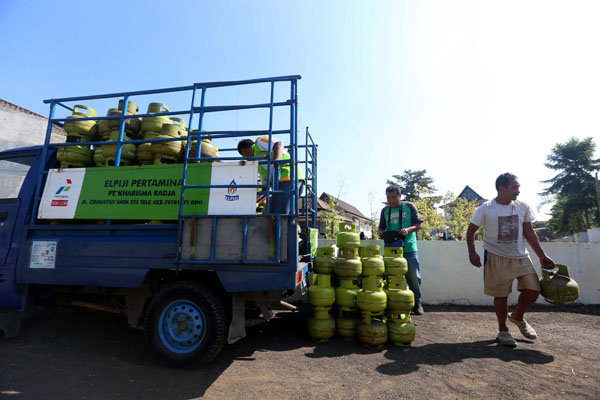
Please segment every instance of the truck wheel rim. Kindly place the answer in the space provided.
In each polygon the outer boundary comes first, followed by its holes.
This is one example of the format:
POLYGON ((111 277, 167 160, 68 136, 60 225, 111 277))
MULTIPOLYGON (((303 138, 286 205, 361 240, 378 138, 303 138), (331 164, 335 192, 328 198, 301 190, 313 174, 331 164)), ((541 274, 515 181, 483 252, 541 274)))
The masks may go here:
POLYGON ((186 354, 195 350, 203 342, 206 332, 206 324, 204 315, 200 308, 193 302, 188 300, 177 300, 170 303, 163 311, 160 316, 158 330, 160 338, 162 342, 168 350, 178 354, 186 354))

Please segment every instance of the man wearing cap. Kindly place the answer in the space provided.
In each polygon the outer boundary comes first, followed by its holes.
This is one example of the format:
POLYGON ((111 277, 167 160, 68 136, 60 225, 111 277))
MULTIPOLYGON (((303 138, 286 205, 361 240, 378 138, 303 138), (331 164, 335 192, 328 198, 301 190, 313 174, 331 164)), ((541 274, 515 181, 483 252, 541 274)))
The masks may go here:
MULTIPOLYGON (((259 137, 255 142, 249 139, 245 139, 239 142, 237 148, 239 153, 245 157, 265 157, 268 153, 270 147, 272 160, 289 160, 290 156, 284 149, 283 141, 273 140, 269 143, 269 137, 259 137)), ((269 213, 274 214, 289 214, 291 210, 291 198, 293 194, 293 188, 291 180, 290 167, 290 163, 278 163, 279 176, 278 191, 286 191, 283 193, 273 193, 270 202, 269 213)), ((258 169, 261 179, 261 184, 266 184, 268 172, 264 164, 259 164, 258 169)), ((304 178, 301 168, 298 168, 298 180, 302 181, 304 178)), ((273 170, 271 170, 271 183, 274 176, 273 170)))

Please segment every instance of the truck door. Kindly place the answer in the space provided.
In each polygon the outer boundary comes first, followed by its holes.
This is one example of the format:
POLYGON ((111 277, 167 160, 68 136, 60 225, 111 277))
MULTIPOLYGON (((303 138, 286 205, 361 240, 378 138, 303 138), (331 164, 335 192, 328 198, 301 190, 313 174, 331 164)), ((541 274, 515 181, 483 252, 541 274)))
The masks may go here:
MULTIPOLYGON (((12 237, 21 202, 19 198, 19 194, 24 181, 31 166, 35 160, 35 157, 30 156, 28 157, 16 157, 0 158, 0 266, 6 264, 8 253, 11 247, 12 237)), ((2 269, 0 269, 0 282, 2 278, 2 269)))

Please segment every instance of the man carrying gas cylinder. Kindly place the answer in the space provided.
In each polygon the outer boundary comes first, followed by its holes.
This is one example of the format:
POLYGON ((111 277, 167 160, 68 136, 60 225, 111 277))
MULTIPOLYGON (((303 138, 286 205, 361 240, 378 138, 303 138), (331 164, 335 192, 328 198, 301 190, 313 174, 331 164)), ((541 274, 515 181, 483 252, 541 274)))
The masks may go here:
MULTIPOLYGON (((268 153, 270 147, 272 160, 289 160, 290 156, 284 149, 283 141, 273 140, 269 144, 269 138, 265 136, 258 138, 255 142, 249 139, 245 139, 239 142, 237 148, 239 153, 245 157, 265 157, 268 153)), ((278 163, 279 177, 278 186, 277 190, 284 193, 273 193, 271 199, 268 214, 289 214, 291 210, 291 199, 294 189, 291 181, 290 168, 290 163, 278 163)), ((267 180, 267 170, 265 164, 259 164, 258 169, 261 179, 261 184, 266 184, 267 180)), ((302 184, 304 180, 304 175, 301 168, 298 168, 298 180, 302 184)), ((271 169, 271 182, 273 181, 274 173, 271 169)))
POLYGON ((379 225, 379 235, 384 238, 385 247, 403 247, 404 257, 407 261, 408 265, 408 271, 406 274, 406 278, 409 288, 414 293, 415 303, 413 313, 417 315, 423 315, 423 308, 421 302, 421 291, 420 287, 421 281, 420 270, 420 266, 418 257, 416 232, 421 229, 423 220, 413 203, 405 201, 400 201, 400 188, 396 186, 389 186, 386 190, 386 194, 388 206, 384 207, 381 213, 379 225))
POLYGON ((494 309, 498 320, 499 328, 497 340, 500 344, 514 348, 517 344, 510 333, 506 323, 507 319, 518 327, 523 336, 529 339, 537 339, 537 333, 524 318, 524 313, 534 304, 540 293, 539 280, 525 245, 525 239, 539 258, 540 264, 544 269, 556 268, 555 262, 546 255, 532 226, 535 216, 528 205, 516 199, 519 194, 520 185, 515 175, 506 173, 499 176, 495 182, 497 197, 482 204, 476 210, 467 229, 467 243, 470 263, 480 268, 482 264, 474 245, 474 236, 479 227, 484 226, 484 293, 494 297, 494 309), (508 316, 508 296, 512 290, 512 284, 516 278, 518 282, 517 290, 521 292, 518 299, 518 303, 512 314, 508 316))

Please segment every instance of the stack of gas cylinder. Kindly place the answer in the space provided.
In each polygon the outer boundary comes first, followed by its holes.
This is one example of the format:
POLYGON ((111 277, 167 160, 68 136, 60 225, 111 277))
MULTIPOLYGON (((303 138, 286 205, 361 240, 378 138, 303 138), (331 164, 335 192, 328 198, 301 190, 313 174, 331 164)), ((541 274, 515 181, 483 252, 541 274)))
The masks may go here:
MULTIPOLYGON (((116 164, 117 144, 109 145, 95 146, 94 161, 96 166, 111 166, 116 164)), ((120 119, 112 119, 108 120, 101 120, 98 124, 99 139, 103 141, 117 141, 119 137, 120 119)), ((141 137, 140 129, 141 122, 139 118, 130 118, 125 120, 125 124, 123 140, 135 140, 141 137)), ((136 144, 121 144, 121 156, 120 165, 131 165, 136 163, 136 144)), ((108 110, 107 116, 121 116, 123 112, 123 102, 121 99, 118 104, 118 108, 112 108, 108 110)), ((128 101, 126 115, 136 115, 139 110, 139 106, 132 101, 128 101)))
POLYGON ((332 316, 332 306, 335 302, 335 291, 331 284, 334 261, 333 253, 334 251, 333 247, 317 248, 317 255, 313 262, 314 266, 313 285, 309 287, 308 292, 309 302, 313 309, 313 316, 309 319, 308 324, 309 335, 315 340, 323 342, 327 341, 335 335, 335 322, 332 316))
POLYGON ((340 337, 347 339, 355 339, 358 325, 357 298, 359 290, 358 281, 362 271, 362 263, 359 257, 358 252, 360 245, 360 238, 353 223, 339 223, 339 231, 336 237, 336 245, 338 248, 338 256, 334 262, 334 271, 337 278, 338 286, 336 289, 336 304, 338 308, 337 321, 337 332, 340 337))
POLYGON ((389 340, 399 346, 408 345, 415 339, 415 328, 410 319, 410 312, 414 305, 414 295, 408 288, 404 275, 408 269, 402 248, 386 248, 382 258, 380 246, 376 245, 360 246, 360 238, 353 223, 341 223, 336 238, 336 244, 339 249, 337 259, 333 246, 318 248, 313 264, 315 273, 312 285, 309 289, 309 302, 313 306, 314 316, 309 319, 309 335, 315 340, 326 341, 333 337, 335 333, 342 338, 351 339, 357 338, 367 348, 380 348, 389 340), (334 303, 337 311, 332 313, 334 303), (335 320, 332 315, 338 316, 335 320))
POLYGON ((361 248, 362 264, 362 288, 359 292, 357 298, 357 304, 360 309, 362 316, 362 321, 358 327, 358 338, 365 347, 380 348, 388 341, 388 330, 384 313, 386 309, 388 299, 383 287, 385 268, 384 260, 380 253, 380 247, 376 245, 372 245, 361 248))
MULTIPOLYGON (((135 144, 121 144, 121 165, 125 166, 138 163, 142 165, 153 164, 169 164, 182 162, 185 154, 187 132, 184 119, 159 115, 140 118, 126 118, 125 123, 123 140, 148 140, 158 138, 164 139, 177 138, 182 140, 135 144)), ((74 146, 62 146, 58 148, 57 158, 61 163, 61 168, 85 167, 93 165, 100 166, 115 166, 116 160, 117 145, 95 145, 93 152, 89 146, 80 145, 74 146)), ((121 119, 104 119, 97 122, 92 120, 84 121, 67 121, 64 126, 67 136, 67 142, 112 141, 118 141, 121 119)), ((209 136, 201 139, 201 147, 200 156, 213 158, 218 157, 218 148, 213 145, 209 136)), ((95 110, 84 105, 76 105, 73 110, 73 114, 66 119, 81 118, 94 118, 97 114, 95 110)), ((169 108, 161 103, 150 103, 147 110, 147 114, 169 112, 169 108)), ((123 112, 123 100, 119 100, 118 108, 108 109, 107 116, 119 117, 123 112)), ((138 115, 139 105, 128 100, 126 115, 138 115)), ((190 150, 190 158, 195 156, 197 141, 193 140, 190 150)))
MULTIPOLYGON (((200 157, 205 158, 218 158, 218 150, 217 146, 213 145, 211 137, 201 137, 200 157)), ((192 140, 188 156, 191 158, 197 158, 197 140, 192 140)), ((191 132, 196 135, 198 131, 195 130, 191 132)), ((184 147, 188 143, 184 142, 184 147)))
MULTIPOLYGON (((182 140, 148 143, 143 144, 138 150, 137 158, 140 163, 147 164, 170 164, 178 162, 182 151, 182 140)), ((158 139, 180 138, 185 130, 185 122, 180 118, 164 116, 151 116, 142 118, 143 140, 158 139)), ((150 103, 148 107, 147 114, 169 112, 168 106, 160 103, 150 103)))
MULTIPOLYGON (((58 148, 57 154, 57 158, 60 162, 61 168, 85 167, 91 165, 93 158, 93 153, 89 146, 83 145, 76 145, 74 146, 62 146, 58 148)), ((94 140, 97 134, 97 125, 95 121, 91 120, 85 121, 65 121, 64 128, 67 134, 67 143, 82 142, 88 142, 94 140)), ((97 115, 95 110, 84 105, 75 105, 73 109, 73 114, 66 119, 94 117, 97 115)))
POLYGON ((403 247, 388 247, 384 249, 384 259, 387 282, 386 292, 388 301, 387 306, 387 323, 389 339, 398 346, 410 345, 415 337, 415 327, 410 318, 410 312, 415 305, 414 294, 408 287, 405 275, 408 270, 407 260, 403 256, 403 247))

